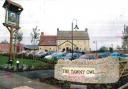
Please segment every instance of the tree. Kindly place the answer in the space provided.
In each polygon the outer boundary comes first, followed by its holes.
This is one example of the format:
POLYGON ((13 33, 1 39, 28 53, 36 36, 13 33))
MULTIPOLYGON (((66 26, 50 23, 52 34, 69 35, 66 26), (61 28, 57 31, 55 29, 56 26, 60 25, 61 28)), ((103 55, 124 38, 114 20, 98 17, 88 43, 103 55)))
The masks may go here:
POLYGON ((121 48, 118 44, 116 48, 117 50, 121 50, 121 48))
POLYGON ((17 50, 16 44, 19 43, 19 45, 23 38, 23 33, 20 31, 16 31, 14 34, 14 60, 16 58, 16 54, 17 50))
POLYGON ((1 41, 2 44, 7 44, 9 42, 6 40, 1 41))
POLYGON ((108 48, 104 46, 102 46, 99 50, 99 52, 103 52, 108 51, 108 48))
POLYGON ((31 39, 32 37, 31 42, 33 44, 34 48, 34 53, 33 58, 34 60, 35 52, 35 48, 36 50, 35 46, 38 44, 39 40, 39 34, 40 36, 39 31, 41 30, 37 28, 37 25, 34 29, 33 27, 33 30, 31 34, 31 39))
POLYGON ((33 45, 37 45, 39 41, 39 36, 40 34, 39 33, 40 29, 37 29, 37 25, 36 28, 33 28, 33 33, 32 31, 31 36, 32 40, 31 38, 31 42, 33 45))
POLYGON ((128 49, 128 26, 125 26, 124 24, 123 38, 122 36, 123 42, 122 48, 125 50, 128 49))
POLYGON ((23 39, 23 34, 20 30, 20 33, 19 31, 15 33, 14 36, 16 42, 20 43, 23 39))
POLYGON ((113 52, 113 48, 111 47, 109 47, 109 52, 113 53, 111 52, 113 52))

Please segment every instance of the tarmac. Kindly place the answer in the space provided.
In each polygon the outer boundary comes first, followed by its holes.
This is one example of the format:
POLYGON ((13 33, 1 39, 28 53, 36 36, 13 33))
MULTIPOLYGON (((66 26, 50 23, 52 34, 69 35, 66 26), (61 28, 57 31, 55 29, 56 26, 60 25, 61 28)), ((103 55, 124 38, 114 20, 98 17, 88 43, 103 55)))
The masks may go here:
POLYGON ((39 82, 39 80, 33 80, 27 77, 23 76, 20 75, 15 73, 3 71, 0 71, 0 89, 60 89, 60 88, 55 86, 44 83, 39 82))

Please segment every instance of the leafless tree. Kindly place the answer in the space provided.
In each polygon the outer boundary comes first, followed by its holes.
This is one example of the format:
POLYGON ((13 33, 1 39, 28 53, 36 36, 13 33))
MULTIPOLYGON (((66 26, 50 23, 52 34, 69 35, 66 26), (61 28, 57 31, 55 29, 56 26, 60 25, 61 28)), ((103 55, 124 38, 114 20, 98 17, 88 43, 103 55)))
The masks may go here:
POLYGON ((123 38, 122 36, 123 42, 122 48, 125 50, 127 50, 128 48, 128 26, 124 25, 123 38))
POLYGON ((40 36, 39 31, 41 30, 37 28, 37 25, 34 29, 33 27, 33 30, 31 34, 31 42, 34 47, 34 52, 33 59, 34 59, 36 47, 38 45, 39 39, 39 34, 40 36))

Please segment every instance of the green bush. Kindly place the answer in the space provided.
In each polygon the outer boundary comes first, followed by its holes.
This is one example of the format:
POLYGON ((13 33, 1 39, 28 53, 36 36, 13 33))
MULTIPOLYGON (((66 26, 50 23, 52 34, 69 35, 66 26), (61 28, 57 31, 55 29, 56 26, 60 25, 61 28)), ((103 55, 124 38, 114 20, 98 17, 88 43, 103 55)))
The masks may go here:
POLYGON ((99 51, 100 52, 104 52, 108 51, 108 48, 104 46, 100 48, 99 51))
POLYGON ((55 58, 47 59, 45 58, 41 61, 51 64, 56 64, 57 63, 57 59, 55 58))
POLYGON ((66 81, 64 81, 60 80, 59 82, 61 86, 60 85, 61 89, 70 89, 70 84, 71 86, 70 82, 66 81))
MULTIPOLYGON (((45 69, 53 69, 54 67, 55 62, 56 64, 56 60, 54 59, 48 59, 36 60, 25 58, 24 59, 20 58, 16 58, 16 60, 13 60, 13 68, 9 68, 11 67, 8 68, 15 71, 16 70, 15 66, 16 68, 16 61, 17 59, 21 62, 20 63, 19 69, 22 70, 30 70, 45 69)), ((7 61, 8 63, 8 58, 9 57, 5 56, 0 55, 0 69, 9 69, 7 68, 8 66, 7 61)))

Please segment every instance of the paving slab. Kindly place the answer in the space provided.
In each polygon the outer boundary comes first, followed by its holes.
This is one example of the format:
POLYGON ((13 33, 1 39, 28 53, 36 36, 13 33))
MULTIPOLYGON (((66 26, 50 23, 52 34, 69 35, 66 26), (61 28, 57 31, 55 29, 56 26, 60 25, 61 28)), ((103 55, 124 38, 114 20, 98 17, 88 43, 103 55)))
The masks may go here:
POLYGON ((15 89, 33 89, 33 88, 26 86, 19 86, 21 87, 12 88, 15 89))
POLYGON ((7 72, 3 71, 5 72, 1 71, 0 72, 0 76, 1 74, 0 79, 0 89, 15 89, 16 87, 25 86, 29 87, 33 89, 59 89, 61 88, 52 85, 40 82, 38 81, 40 80, 33 80, 29 78, 19 75, 15 73, 7 72))

